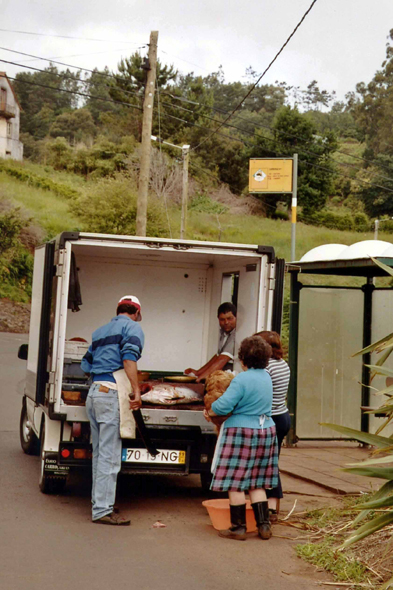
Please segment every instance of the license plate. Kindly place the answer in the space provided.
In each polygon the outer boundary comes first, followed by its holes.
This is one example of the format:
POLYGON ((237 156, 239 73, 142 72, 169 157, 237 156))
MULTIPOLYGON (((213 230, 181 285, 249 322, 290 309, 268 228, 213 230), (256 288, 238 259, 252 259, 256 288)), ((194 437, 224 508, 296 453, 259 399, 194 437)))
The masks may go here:
POLYGON ((130 449, 122 448, 122 462, 139 463, 171 464, 186 464, 186 452, 177 450, 160 450, 157 456, 153 456, 145 449, 130 449))

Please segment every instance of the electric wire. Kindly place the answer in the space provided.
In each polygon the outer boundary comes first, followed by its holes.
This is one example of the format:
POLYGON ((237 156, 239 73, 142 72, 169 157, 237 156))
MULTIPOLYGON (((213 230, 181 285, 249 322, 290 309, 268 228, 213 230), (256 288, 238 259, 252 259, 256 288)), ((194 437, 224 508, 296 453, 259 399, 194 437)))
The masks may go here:
MULTIPOLYGON (((254 134, 250 131, 239 128, 232 124, 228 124, 225 126, 231 127, 237 130, 250 135, 253 137, 262 138, 271 143, 281 146, 284 145, 282 141, 272 138, 267 137, 261 134, 258 135, 254 134)), ((320 157, 324 154, 320 154, 297 146, 293 148, 300 154, 320 157)), ((337 174, 356 182, 364 182, 368 184, 368 181, 355 178, 343 173, 335 172, 337 174)), ((236 141, 240 141, 245 145, 252 147, 252 144, 239 139, 232 136, 228 136, 219 132, 218 134, 236 141)), ((381 185, 369 183, 372 186, 393 192, 393 190, 381 185)), ((388 177, 382 176, 378 174, 375 178, 382 178, 391 182, 393 179, 388 177)), ((217 120, 206 115, 200 114, 201 117, 214 121, 218 121, 217 120)), ((342 164, 355 169, 357 171, 361 170, 349 163, 344 163, 342 164)), ((179 109, 193 113, 195 112, 180 106, 178 106, 179 109)), ((168 103, 161 102, 165 106, 173 106, 168 103)), ((276 154, 280 152, 276 150, 270 150, 276 154)), ((306 163, 309 165, 315 165, 312 163, 306 163)), ((328 170, 327 168, 322 168, 319 166, 321 169, 328 170)))
POLYGON ((295 28, 280 49, 276 54, 267 67, 260 76, 237 106, 234 109, 225 120, 224 122, 219 125, 215 131, 208 137, 203 140, 196 146, 192 150, 194 151, 200 147, 204 143, 221 128, 224 124, 228 122, 238 109, 242 106, 244 102, 256 87, 260 81, 265 75, 283 51, 297 31, 304 21, 318 0, 313 0, 311 4, 298 23, 295 28))
POLYGON ((91 38, 81 37, 62 35, 50 34, 25 31, 13 30, 1 28, 0 29, 1 32, 9 32, 19 34, 23 34, 27 35, 48 37, 68 39, 90 41, 96 42, 115 43, 123 43, 128 44, 139 45, 139 43, 132 41, 124 41, 104 39, 91 38))
MULTIPOLYGON (((49 89, 85 97, 92 99, 121 105, 139 110, 143 108, 129 103, 91 95, 90 94, 58 88, 33 82, 29 82, 24 80, 18 80, 12 77, 7 77, 11 80, 15 80, 22 83, 34 86, 38 86, 49 89)), ((334 171, 335 175, 346 177, 355 182, 365 184, 372 187, 377 188, 393 193, 393 189, 373 183, 364 179, 353 178, 341 172, 334 171)), ((188 121, 165 112, 165 116, 186 124, 187 125, 196 127, 206 131, 210 131, 209 129, 200 125, 188 121)), ((254 148, 254 146, 246 141, 223 133, 216 130, 213 135, 220 135, 229 140, 236 141, 254 148)), ((313 163, 307 163, 308 165, 331 171, 330 169, 324 168, 313 163)), ((275 154, 279 153, 277 150, 267 149, 275 154)), ((299 149, 297 153, 307 153, 303 150, 299 149)), ((278 141, 269 139, 271 141, 278 141)))
MULTIPOLYGON (((45 58, 40 57, 36 57, 32 59, 24 60, 18 60, 22 63, 26 63, 41 60, 49 61, 53 63, 55 59, 71 58, 78 57, 87 57, 95 55, 99 55, 111 53, 119 51, 127 51, 128 48, 117 48, 117 49, 95 52, 79 54, 72 54, 65 56, 56 56, 45 58)), ((76 66, 67 66, 70 67, 78 67, 76 66)), ((12 50, 7 50, 10 51, 12 50)), ((80 69, 82 68, 77 68, 80 69)))
POLYGON ((8 79, 15 81, 22 84, 26 84, 32 86, 36 86, 70 94, 77 95, 95 100, 117 104, 136 109, 142 111, 142 107, 137 106, 130 103, 119 101, 92 95, 85 93, 77 91, 73 91, 66 89, 58 88, 46 85, 41 84, 36 82, 31 82, 24 80, 17 79, 13 77, 7 76, 8 79))
MULTIPOLYGON (((55 61, 30 54, 14 50, 8 48, 0 47, 0 49, 11 52, 32 57, 39 60, 50 61, 59 65, 88 72, 92 74, 121 81, 124 81, 124 78, 111 74, 92 70, 73 65, 55 61)), ((184 97, 180 97, 168 92, 162 90, 162 94, 166 94, 173 99, 208 108, 225 115, 231 114, 229 112, 219 108, 190 100, 184 97)), ((390 172, 389 168, 369 159, 347 153, 341 150, 334 150, 337 153, 363 161, 369 164, 376 165, 390 172)), ((249 131, 217 120, 212 117, 210 120, 217 122, 224 126, 232 127, 244 133, 251 134, 249 131)), ((283 132, 284 136, 296 139, 305 140, 306 138, 286 132, 283 132)), ((271 131, 273 130, 270 126, 259 123, 253 123, 255 127, 263 128, 271 131)), ((0 60, 1 62, 23 67, 30 68, 28 66, 18 63, 5 60, 0 60)), ((358 171, 362 170, 349 163, 342 162, 337 165, 351 167, 358 171)), ((121 91, 126 94, 140 96, 137 92, 123 89, 121 91)), ((378 173, 375 177, 390 181, 392 179, 378 173)), ((237 114, 237 118, 242 121, 246 120, 237 114)), ((33 70, 44 72, 46 71, 30 67, 33 70)), ((269 141, 274 141, 262 135, 260 136, 269 141)), ((203 118, 208 118, 208 115, 200 114, 203 118)), ((55 75, 62 75, 51 72, 46 72, 55 75)), ((171 105, 174 109, 176 105, 171 105)), ((180 110, 187 110, 183 108, 180 110)))
MULTIPOLYGON (((228 115, 230 111, 226 111, 218 107, 190 100, 185 97, 179 97, 163 90, 161 93, 171 97, 173 99, 189 103, 198 106, 208 108, 224 115, 228 115)), ((335 150, 335 153, 341 154, 354 159, 362 161, 368 164, 375 165, 390 172, 389 168, 373 160, 359 156, 340 150, 335 150)), ((282 132, 282 135, 289 138, 301 140, 306 140, 307 138, 286 132, 282 132)), ((274 132, 274 128, 260 123, 253 122, 254 127, 266 129, 274 132)), ((358 168, 352 164, 344 162, 339 162, 338 166, 348 166, 353 168, 358 171, 362 170, 362 168, 358 168)), ((387 177, 380 174, 375 175, 379 178, 390 181, 392 177, 387 177)), ((238 114, 235 117, 241 121, 249 123, 249 122, 238 114)), ((249 131, 233 126, 244 133, 250 133, 249 131)))
MULTIPOLYGON (((44 61, 49 61, 55 64, 64 66, 68 68, 72 68, 91 73, 92 74, 107 78, 112 78, 118 81, 124 81, 124 78, 111 74, 105 72, 101 72, 69 64, 48 59, 17 51, 8 49, 0 46, 0 50, 4 50, 10 52, 28 56, 44 61)), ((44 71, 39 69, 19 63, 5 60, 0 60, 1 62, 23 67, 45 73, 52 73, 44 71)), ((122 90, 123 92, 133 94, 137 94, 136 92, 130 91, 122 90)), ((62 75, 60 73, 54 75, 62 75)))

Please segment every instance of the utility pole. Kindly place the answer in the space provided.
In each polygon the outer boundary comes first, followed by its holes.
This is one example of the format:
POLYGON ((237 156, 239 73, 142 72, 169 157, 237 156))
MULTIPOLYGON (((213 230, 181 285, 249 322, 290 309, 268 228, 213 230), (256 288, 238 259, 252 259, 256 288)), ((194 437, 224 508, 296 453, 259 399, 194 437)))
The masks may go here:
POLYGON ((379 221, 377 218, 374 222, 374 240, 378 240, 379 221))
POLYGON ((182 194, 182 202, 181 223, 180 239, 185 238, 187 219, 188 193, 188 173, 189 153, 190 145, 183 145, 182 148, 183 163, 182 194))
POLYGON ((143 109, 142 137, 139 181, 138 190, 137 212, 136 225, 136 235, 142 236, 146 236, 147 214, 147 202, 149 182, 150 168, 151 137, 153 113, 154 97, 156 82, 157 52, 158 31, 152 31, 150 37, 149 50, 148 54, 149 68, 147 72, 147 76, 143 109))
POLYGON ((293 172, 292 193, 291 216, 292 216, 291 235, 291 261, 295 261, 296 239, 296 233, 297 211, 297 187, 298 165, 298 154, 293 154, 293 172))

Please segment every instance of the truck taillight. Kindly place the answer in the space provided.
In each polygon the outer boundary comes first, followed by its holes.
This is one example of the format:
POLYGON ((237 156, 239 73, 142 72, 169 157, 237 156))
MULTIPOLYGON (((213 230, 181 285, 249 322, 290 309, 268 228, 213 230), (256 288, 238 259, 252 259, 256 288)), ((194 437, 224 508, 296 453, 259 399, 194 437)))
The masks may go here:
POLYGON ((74 449, 74 458, 77 459, 85 459, 89 458, 89 451, 86 449, 74 449))
POLYGON ((62 457, 64 458, 68 458, 70 455, 71 454, 69 450, 67 449, 62 449, 61 454, 62 457))

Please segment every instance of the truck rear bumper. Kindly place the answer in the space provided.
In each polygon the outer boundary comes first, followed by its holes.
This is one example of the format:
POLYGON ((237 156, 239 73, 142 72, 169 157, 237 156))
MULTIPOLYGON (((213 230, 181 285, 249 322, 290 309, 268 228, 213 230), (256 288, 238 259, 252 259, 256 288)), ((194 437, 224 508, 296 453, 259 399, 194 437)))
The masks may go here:
MULTIPOLYGON (((127 460, 122 460, 121 473, 142 473, 187 475, 191 473, 209 472, 216 442, 216 435, 212 433, 204 434, 197 428, 176 428, 168 427, 152 427, 148 429, 153 443, 161 453, 156 459, 146 455, 146 450, 143 442, 140 438, 123 440, 122 445, 122 457, 127 460), (144 458, 148 459, 145 463, 144 458)), ((58 456, 58 465, 70 467, 84 467, 91 466, 92 454, 92 447, 90 443, 60 441, 58 456)))

